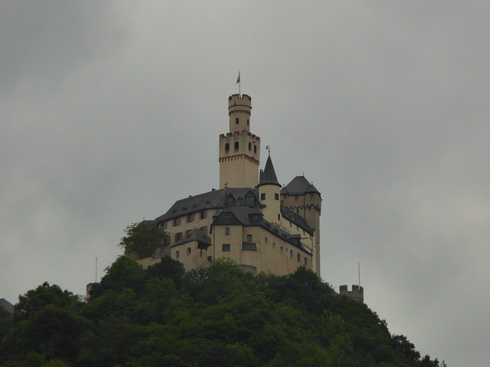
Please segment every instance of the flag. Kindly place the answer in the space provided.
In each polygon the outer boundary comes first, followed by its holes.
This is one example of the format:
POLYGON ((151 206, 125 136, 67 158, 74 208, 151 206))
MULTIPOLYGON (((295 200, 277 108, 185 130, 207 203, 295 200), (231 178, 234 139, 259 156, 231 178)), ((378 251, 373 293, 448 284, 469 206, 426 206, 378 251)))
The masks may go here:
POLYGON ((238 77, 236 83, 237 84, 241 83, 240 82, 240 73, 239 71, 238 77))

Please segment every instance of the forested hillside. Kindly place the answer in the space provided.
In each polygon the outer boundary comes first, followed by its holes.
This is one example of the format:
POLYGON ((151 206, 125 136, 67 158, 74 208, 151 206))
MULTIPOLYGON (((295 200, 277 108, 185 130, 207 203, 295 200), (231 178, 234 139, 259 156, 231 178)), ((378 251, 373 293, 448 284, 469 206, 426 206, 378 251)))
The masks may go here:
POLYGON ((0 309, 0 362, 2 367, 23 366, 101 366, 156 366, 229 366, 306 367, 331 366, 347 367, 380 366, 444 366, 436 360, 421 356, 404 336, 391 336, 384 322, 365 305, 338 295, 313 273, 303 268, 288 276, 260 275, 255 277, 242 271, 233 263, 223 260, 215 261, 210 266, 186 273, 181 264, 169 258, 145 270, 128 257, 120 257, 109 269, 99 285, 93 290, 91 299, 87 302, 55 285, 44 284, 20 297, 12 317, 0 309))

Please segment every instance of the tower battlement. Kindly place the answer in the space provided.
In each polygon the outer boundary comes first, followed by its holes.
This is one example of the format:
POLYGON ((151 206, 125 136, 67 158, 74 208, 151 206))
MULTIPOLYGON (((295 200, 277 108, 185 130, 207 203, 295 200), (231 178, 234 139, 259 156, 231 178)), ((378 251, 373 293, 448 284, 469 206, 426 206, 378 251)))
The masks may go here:
POLYGON ((229 132, 225 134, 220 134, 219 137, 221 139, 235 135, 241 135, 242 133, 245 134, 250 137, 257 140, 260 140, 260 137, 246 130, 241 131, 229 132))
POLYGON ((364 292, 363 287, 362 287, 358 285, 352 285, 352 290, 350 291, 348 290, 348 286, 346 285, 341 285, 339 288, 339 293, 340 295, 344 295, 354 300, 358 301, 363 302, 364 298, 364 292))
POLYGON ((246 94, 234 94, 228 97, 229 131, 219 136, 220 188, 229 187, 255 187, 258 183, 258 167, 260 163, 260 138, 256 135, 250 132, 251 102, 251 97, 246 94))
POLYGON ((252 106, 251 105, 251 97, 245 94, 242 95, 236 94, 229 96, 228 103, 229 125, 229 131, 231 132, 244 131, 242 130, 250 131, 250 119, 252 106))
POLYGON ((234 94, 230 96, 229 95, 228 103, 229 107, 231 107, 235 105, 242 106, 247 106, 251 108, 251 98, 249 95, 245 94, 234 94))

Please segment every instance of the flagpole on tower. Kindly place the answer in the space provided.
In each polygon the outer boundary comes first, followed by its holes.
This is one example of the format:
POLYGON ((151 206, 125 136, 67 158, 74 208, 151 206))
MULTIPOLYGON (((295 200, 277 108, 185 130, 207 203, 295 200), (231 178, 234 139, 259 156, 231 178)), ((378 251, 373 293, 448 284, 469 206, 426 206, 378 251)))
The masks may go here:
POLYGON ((236 84, 240 85, 239 86, 239 96, 241 96, 241 87, 240 74, 240 70, 239 72, 236 84))

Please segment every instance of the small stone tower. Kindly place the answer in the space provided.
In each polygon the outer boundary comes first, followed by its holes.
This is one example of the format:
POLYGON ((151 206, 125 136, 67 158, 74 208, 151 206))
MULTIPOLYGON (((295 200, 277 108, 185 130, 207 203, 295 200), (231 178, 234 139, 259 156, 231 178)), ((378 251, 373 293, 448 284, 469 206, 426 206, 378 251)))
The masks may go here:
POLYGON ((259 182, 260 146, 260 138, 250 132, 251 102, 251 97, 245 94, 234 94, 228 98, 229 126, 229 133, 219 135, 220 189, 227 187, 235 188, 246 187, 256 187, 259 182))
POLYGON ((352 299, 363 303, 364 299, 364 292, 363 288, 359 285, 352 285, 352 290, 350 291, 348 290, 348 286, 346 285, 341 285, 339 288, 339 293, 340 295, 344 295, 352 299))
POLYGON ((258 187, 259 198, 261 203, 267 205, 263 210, 264 218, 270 222, 279 224, 280 222, 281 205, 280 198, 280 192, 281 186, 278 181, 271 159, 270 153, 264 169, 260 171, 260 181, 258 187))
POLYGON ((321 204, 322 200, 320 192, 303 176, 296 176, 289 184, 282 188, 281 195, 282 205, 303 217, 308 225, 315 230, 314 258, 315 266, 315 271, 320 275, 320 226, 321 204))

